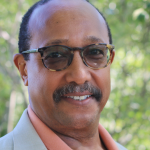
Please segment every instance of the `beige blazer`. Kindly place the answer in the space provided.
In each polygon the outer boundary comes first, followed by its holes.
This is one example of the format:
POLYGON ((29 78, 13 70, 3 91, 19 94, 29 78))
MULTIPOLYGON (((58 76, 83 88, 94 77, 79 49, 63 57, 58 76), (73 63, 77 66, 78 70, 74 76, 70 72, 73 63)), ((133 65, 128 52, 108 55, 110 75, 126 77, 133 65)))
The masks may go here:
MULTIPOLYGON (((12 132, 8 133, 8 134, 1 138, 0 139, 0 150, 47 150, 47 149, 43 143, 35 130, 30 121, 27 112, 27 108, 23 113, 17 125, 12 132)), ((120 150, 127 150, 124 147, 117 143, 116 143, 119 149, 120 150)))
POLYGON ((1 138, 0 139, 0 150, 47 150, 47 149, 43 143, 35 130, 30 121, 27 112, 27 108, 23 113, 20 120, 19 121, 17 125, 14 129, 13 131, 1 138))

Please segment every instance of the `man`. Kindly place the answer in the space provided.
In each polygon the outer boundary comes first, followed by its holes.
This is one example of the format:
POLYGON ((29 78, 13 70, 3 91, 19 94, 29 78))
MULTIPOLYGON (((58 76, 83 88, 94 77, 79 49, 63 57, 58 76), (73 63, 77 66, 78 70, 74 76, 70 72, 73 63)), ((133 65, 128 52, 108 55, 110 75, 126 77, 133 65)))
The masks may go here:
POLYGON ((14 62, 19 71, 25 86, 28 86, 30 104, 27 110, 25 110, 18 124, 12 132, 0 139, 0 149, 3 150, 65 150, 97 150, 108 149, 110 150, 125 149, 113 140, 106 130, 99 124, 100 115, 108 99, 110 92, 110 66, 113 61, 115 53, 109 28, 103 16, 88 2, 84 0, 43 0, 31 7, 24 17, 21 25, 19 39, 19 54, 14 55, 14 62))

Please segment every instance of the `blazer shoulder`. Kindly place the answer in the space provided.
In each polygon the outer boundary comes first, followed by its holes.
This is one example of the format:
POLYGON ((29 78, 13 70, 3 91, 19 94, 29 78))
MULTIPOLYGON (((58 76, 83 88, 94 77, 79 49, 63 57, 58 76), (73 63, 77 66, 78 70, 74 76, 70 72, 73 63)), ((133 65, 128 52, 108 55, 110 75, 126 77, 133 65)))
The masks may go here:
POLYGON ((13 132, 11 132, 9 133, 4 136, 0 138, 0 150, 13 150, 13 132))

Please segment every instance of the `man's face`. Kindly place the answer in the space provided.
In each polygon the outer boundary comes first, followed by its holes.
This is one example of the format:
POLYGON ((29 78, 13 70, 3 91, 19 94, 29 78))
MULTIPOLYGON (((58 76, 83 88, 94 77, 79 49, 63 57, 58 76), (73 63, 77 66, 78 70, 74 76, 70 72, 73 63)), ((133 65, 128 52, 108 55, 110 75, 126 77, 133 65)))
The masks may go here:
MULTIPOLYGON (((84 65, 80 55, 80 51, 74 51, 74 56, 73 60, 71 64, 66 70, 53 72, 45 68, 41 60, 41 55, 37 53, 30 54, 30 59, 27 63, 26 70, 27 68, 27 75, 28 85, 30 104, 33 110, 40 119, 52 129, 58 131, 58 126, 61 132, 63 128, 71 129, 73 128, 75 129, 84 128, 90 125, 96 125, 99 121, 100 113, 105 105, 108 99, 110 92, 110 65, 104 69, 96 70, 91 69, 84 65), (87 89, 83 92, 77 91, 73 93, 69 93, 65 95, 60 98, 59 102, 56 103, 53 98, 54 94, 57 90, 62 88, 67 85, 77 84, 75 85, 82 86, 86 83, 94 88, 99 89, 102 95, 102 98, 98 100, 92 96, 82 101, 77 101, 72 98, 68 98, 65 96, 76 96, 91 95, 94 93, 90 93, 87 89)), ((54 0, 49 2, 45 5, 38 7, 33 13, 30 20, 29 25, 29 30, 32 36, 30 45, 30 49, 33 49, 57 44, 64 45, 71 47, 84 47, 91 44, 100 43, 109 43, 109 39, 105 21, 102 17, 91 5, 84 1, 78 0, 74 1, 74 0, 54 0)))

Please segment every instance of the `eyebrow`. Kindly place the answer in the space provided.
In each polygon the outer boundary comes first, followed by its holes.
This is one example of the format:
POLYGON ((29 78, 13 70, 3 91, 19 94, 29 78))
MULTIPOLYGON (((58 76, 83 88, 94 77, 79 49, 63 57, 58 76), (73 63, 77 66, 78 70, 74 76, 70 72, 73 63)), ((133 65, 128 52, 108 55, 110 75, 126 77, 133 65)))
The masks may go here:
POLYGON ((63 43, 66 43, 70 40, 66 39, 58 39, 54 40, 50 42, 46 43, 45 47, 46 46, 53 45, 59 45, 63 43))
POLYGON ((94 43, 99 43, 97 42, 102 43, 104 43, 103 40, 97 37, 93 36, 89 36, 85 37, 84 41, 88 42, 87 41, 94 43))
MULTIPOLYGON (((104 43, 103 40, 97 37, 93 36, 86 36, 83 40, 84 42, 97 43, 104 43)), ((52 40, 52 41, 45 44, 45 46, 56 45, 65 44, 69 42, 69 39, 55 39, 57 40, 52 40)))

